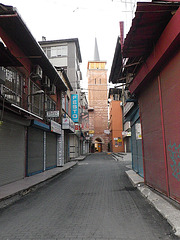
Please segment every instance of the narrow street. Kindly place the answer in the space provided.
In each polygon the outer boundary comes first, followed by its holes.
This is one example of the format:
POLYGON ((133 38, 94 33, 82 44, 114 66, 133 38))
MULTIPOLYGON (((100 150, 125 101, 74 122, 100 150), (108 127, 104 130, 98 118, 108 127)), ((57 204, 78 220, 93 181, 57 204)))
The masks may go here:
POLYGON ((104 153, 98 153, 90 155, 71 170, 57 177, 42 187, 24 197, 14 204, 0 211, 0 239, 7 240, 45 240, 66 239, 70 240, 74 239, 79 240, 101 240, 105 239, 113 240, 117 239, 122 240, 158 240, 179 239, 172 235, 172 229, 156 210, 152 207, 146 201, 135 188, 133 188, 125 173, 130 162, 126 161, 117 162, 111 156, 104 153))

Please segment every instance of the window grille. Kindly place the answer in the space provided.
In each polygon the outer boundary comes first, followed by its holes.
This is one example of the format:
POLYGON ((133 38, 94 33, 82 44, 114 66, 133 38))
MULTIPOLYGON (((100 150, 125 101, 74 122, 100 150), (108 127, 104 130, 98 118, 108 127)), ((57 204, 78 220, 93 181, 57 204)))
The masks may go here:
POLYGON ((44 94, 40 93, 37 92, 41 90, 34 82, 30 81, 30 93, 27 97, 28 103, 28 110, 33 113, 41 117, 43 117, 44 113, 44 94))
POLYGON ((5 85, 3 86, 3 90, 5 98, 6 99, 11 102, 19 106, 23 105, 22 104, 22 100, 23 86, 25 80, 23 77, 23 76, 13 69, 9 68, 3 68, 3 69, 5 72, 5 85))

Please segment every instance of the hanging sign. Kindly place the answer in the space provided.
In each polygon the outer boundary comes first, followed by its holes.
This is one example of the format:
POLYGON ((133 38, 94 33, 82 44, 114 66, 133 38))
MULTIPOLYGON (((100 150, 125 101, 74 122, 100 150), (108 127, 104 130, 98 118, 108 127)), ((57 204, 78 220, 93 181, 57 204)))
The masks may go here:
POLYGON ((52 120, 51 121, 51 132, 55 132, 56 133, 61 134, 61 124, 58 123, 52 120))
POLYGON ((71 118, 73 121, 74 122, 78 122, 78 94, 71 94, 71 118))

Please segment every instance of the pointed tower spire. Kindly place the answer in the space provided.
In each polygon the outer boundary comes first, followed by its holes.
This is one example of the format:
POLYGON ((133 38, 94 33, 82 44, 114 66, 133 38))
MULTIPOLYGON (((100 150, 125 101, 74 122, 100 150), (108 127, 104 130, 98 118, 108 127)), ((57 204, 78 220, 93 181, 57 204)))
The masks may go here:
POLYGON ((97 40, 95 37, 95 42, 94 55, 94 61, 100 61, 99 53, 98 49, 97 40))

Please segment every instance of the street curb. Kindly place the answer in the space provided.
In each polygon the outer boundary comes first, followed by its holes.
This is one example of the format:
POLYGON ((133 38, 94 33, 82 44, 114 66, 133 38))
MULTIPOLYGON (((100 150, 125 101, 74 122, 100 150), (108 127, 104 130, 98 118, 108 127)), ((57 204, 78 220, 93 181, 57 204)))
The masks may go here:
POLYGON ((140 176, 134 171, 133 170, 129 170, 125 172, 127 173, 125 174, 127 174, 129 179, 134 187, 137 187, 139 185, 144 184, 144 179, 140 176))
POLYGON ((72 161, 74 162, 69 162, 63 166, 61 167, 57 167, 53 169, 37 174, 9 184, 0 187, 0 209, 4 208, 12 204, 18 200, 22 197, 42 186, 46 183, 54 178, 59 175, 66 172, 67 170, 72 169, 76 164, 77 166, 78 161, 72 161))
POLYGON ((81 156, 71 159, 71 161, 81 161, 85 160, 85 158, 89 155, 83 155, 85 156, 81 156))
POLYGON ((139 191, 140 191, 141 195, 147 199, 150 204, 154 206, 157 211, 165 218, 172 227, 175 235, 179 237, 180 237, 180 210, 175 207, 159 195, 154 192, 147 186, 146 185, 142 186, 142 180, 143 178, 141 177, 136 173, 132 170, 127 170, 126 173, 129 179, 135 188, 136 186, 139 191), (139 179, 139 183, 138 181, 139 179))

